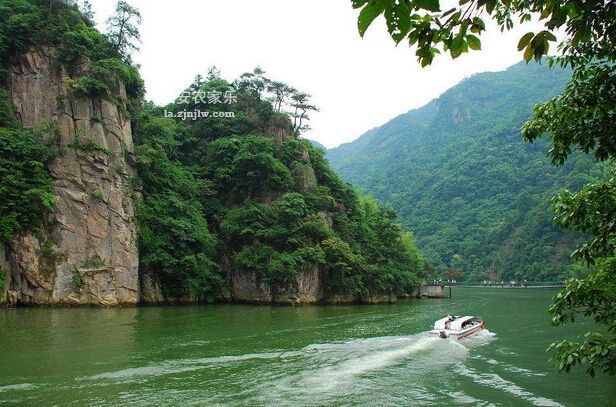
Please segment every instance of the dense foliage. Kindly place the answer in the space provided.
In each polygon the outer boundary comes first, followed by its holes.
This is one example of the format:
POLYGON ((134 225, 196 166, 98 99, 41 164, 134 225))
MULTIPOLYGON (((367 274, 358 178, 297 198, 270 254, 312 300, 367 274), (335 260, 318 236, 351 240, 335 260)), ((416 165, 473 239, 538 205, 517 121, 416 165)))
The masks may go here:
POLYGON ((575 238, 553 226, 549 207, 551 197, 564 186, 575 190, 601 174, 603 169, 577 154, 563 168, 551 168, 545 159, 546 143, 527 145, 520 142, 518 133, 520 127, 528 117, 533 104, 562 90, 570 75, 570 71, 518 64, 503 72, 479 74, 450 89, 438 99, 419 109, 411 111, 368 133, 352 143, 328 151, 328 158, 343 178, 365 189, 393 207, 399 213, 405 225, 416 232, 418 245, 440 270, 448 267, 465 273, 467 279, 478 281, 489 279, 559 280, 582 269, 579 264, 571 264, 569 257, 575 238))
MULTIPOLYGON (((597 161, 606 163, 609 173, 574 192, 566 190, 554 197, 552 207, 556 215, 555 222, 561 227, 586 233, 590 238, 579 244, 571 256, 593 268, 591 274, 583 279, 572 279, 567 282, 563 291, 554 297, 553 303, 549 309, 554 324, 559 325, 574 321, 577 314, 589 317, 606 330, 588 332, 580 343, 564 340, 550 345, 556 352, 556 360, 560 370, 568 371, 577 364, 585 365, 589 375, 593 376, 596 369, 616 376, 616 320, 614 312, 616 308, 616 68, 616 50, 611 42, 605 44, 595 38, 585 49, 574 48, 558 60, 563 64, 570 64, 575 67, 573 78, 562 94, 536 106, 533 118, 524 125, 523 134, 525 140, 533 142, 548 134, 551 147, 548 154, 553 165, 566 165, 575 151, 594 156, 597 161)), ((616 10, 606 5, 606 10, 612 10, 612 19, 600 30, 613 36, 616 10)))
POLYGON ((0 197, 0 244, 9 242, 15 233, 24 229, 30 229, 41 225, 45 212, 54 208, 54 202, 51 180, 46 168, 46 164, 52 155, 51 150, 42 143, 41 133, 11 128, 0 128, 0 197))
POLYGON ((214 296, 226 285, 230 271, 252 273, 277 291, 294 292, 298 274, 319 268, 326 277, 326 289, 329 295, 343 294, 366 295, 389 292, 407 293, 418 284, 421 270, 425 261, 417 251, 411 234, 402 232, 392 211, 379 207, 371 197, 358 198, 351 186, 341 181, 329 167, 322 150, 316 148, 308 141, 297 138, 298 123, 294 123, 294 109, 287 114, 280 107, 282 100, 264 84, 284 85, 266 78, 260 68, 232 83, 223 80, 213 68, 205 81, 201 76, 183 94, 232 93, 237 97, 214 104, 201 100, 180 98, 163 109, 148 104, 136 118, 135 138, 143 196, 138 215, 142 228, 139 239, 142 265, 155 271, 166 283, 164 287, 171 293, 179 288, 197 295, 214 296), (163 117, 163 111, 177 113, 184 111, 233 112, 234 118, 201 117, 196 120, 163 117))
POLYGON ((188 168, 177 161, 174 152, 178 144, 175 137, 183 128, 172 120, 156 117, 145 109, 138 115, 134 130, 136 137, 136 152, 143 197, 137 204, 137 218, 140 228, 138 237, 140 249, 140 263, 155 273, 163 288, 168 292, 186 291, 211 294, 221 283, 217 265, 213 261, 216 245, 216 239, 208 229, 208 224, 204 216, 200 197, 207 193, 207 186, 197 181, 188 168))
MULTIPOLYGON (((116 38, 119 34, 112 32, 107 36, 100 33, 94 26, 90 18, 81 11, 74 1, 60 0, 0 0, 0 59, 5 67, 13 57, 26 51, 31 47, 53 47, 54 59, 68 67, 79 59, 87 58, 91 64, 88 74, 82 77, 72 86, 72 90, 90 96, 118 99, 117 90, 118 80, 126 85, 127 100, 118 100, 131 105, 141 100, 144 92, 143 83, 136 67, 123 62, 129 57, 121 52, 110 41, 111 37, 116 38)), ((0 78, 6 77, 6 67, 0 71, 0 78)))
POLYGON ((485 18, 496 22, 501 31, 512 29, 516 23, 522 24, 536 18, 544 24, 545 29, 537 33, 529 32, 522 36, 518 44, 518 50, 523 51, 526 62, 533 58, 538 61, 549 52, 550 44, 558 40, 552 31, 561 29, 566 35, 565 40, 559 44, 559 48, 570 62, 577 63, 590 57, 602 59, 611 57, 616 36, 616 3, 609 1, 566 0, 487 0, 448 2, 437 0, 352 0, 353 8, 361 9, 358 18, 358 30, 362 36, 377 17, 384 15, 389 34, 396 43, 406 40, 410 46, 415 46, 417 59, 424 66, 430 65, 436 55, 446 52, 454 59, 471 50, 481 50, 480 36, 486 31, 485 18))

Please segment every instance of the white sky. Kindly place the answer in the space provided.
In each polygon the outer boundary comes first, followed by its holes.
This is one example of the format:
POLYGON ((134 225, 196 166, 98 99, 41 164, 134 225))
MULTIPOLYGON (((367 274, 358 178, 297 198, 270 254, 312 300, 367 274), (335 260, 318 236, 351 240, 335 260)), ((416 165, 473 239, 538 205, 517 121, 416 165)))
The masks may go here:
MULTIPOLYGON (((209 66, 216 65, 224 78, 231 80, 259 65, 266 71, 268 77, 285 82, 314 96, 312 100, 321 110, 312 114, 311 129, 304 137, 314 139, 329 147, 353 140, 371 128, 381 125, 397 115, 421 106, 472 73, 501 70, 521 60, 523 56, 515 49, 520 36, 534 27, 526 27, 504 34, 492 26, 482 39, 483 50, 472 52, 453 61, 447 56, 439 56, 431 67, 422 69, 417 62, 413 51, 403 44, 397 47, 389 37, 383 19, 375 20, 363 40, 356 30, 357 11, 352 9, 350 1, 316 0, 173 0, 129 0, 143 15, 141 51, 133 57, 141 66, 141 72, 147 87, 147 98, 159 104, 170 103, 199 73, 205 75, 209 66)), ((104 21, 114 10, 115 0, 91 0, 99 27, 104 31, 104 21)))

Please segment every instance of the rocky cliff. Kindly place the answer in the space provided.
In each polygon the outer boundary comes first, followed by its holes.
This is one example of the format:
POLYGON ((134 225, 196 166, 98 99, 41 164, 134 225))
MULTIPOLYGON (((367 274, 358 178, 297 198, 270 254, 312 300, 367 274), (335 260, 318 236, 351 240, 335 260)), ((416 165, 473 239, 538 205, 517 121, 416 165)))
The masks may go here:
POLYGON ((124 304, 136 304, 138 300, 138 257, 134 216, 133 190, 131 186, 133 151, 130 121, 122 112, 121 100, 124 95, 124 88, 120 83, 116 89, 120 103, 98 98, 82 97, 70 92, 70 86, 87 72, 89 64, 85 59, 68 69, 55 62, 50 49, 31 49, 14 60, 8 75, 8 86, 18 119, 25 129, 46 128, 57 152, 49 170, 53 179, 56 210, 47 217, 43 230, 21 234, 14 239, 7 249, 8 274, 6 300, 13 304, 117 305, 124 304))
MULTIPOLYGON (((232 125, 219 126, 208 122, 193 124, 164 122, 162 128, 145 106, 132 118, 138 137, 139 162, 134 156, 131 123, 127 113, 126 88, 134 100, 130 77, 121 76, 127 85, 113 83, 112 74, 97 83, 99 65, 81 57, 68 68, 57 61, 52 48, 32 48, 12 59, 8 69, 7 86, 16 116, 24 129, 37 129, 54 149, 54 157, 48 168, 53 184, 55 207, 37 229, 15 235, 10 244, 0 248, 0 301, 13 305, 82 305, 109 306, 146 304, 192 303, 208 300, 267 304, 374 303, 395 301, 395 296, 379 294, 383 288, 357 271, 373 260, 365 249, 367 243, 349 231, 389 228, 396 237, 400 230, 386 222, 380 212, 361 213, 355 193, 331 171, 320 152, 293 136, 290 118, 275 112, 268 102, 248 91, 228 107, 236 110, 240 119, 232 125), (166 144, 167 131, 180 142, 194 130, 193 144, 185 149, 183 157, 168 157, 155 149, 142 148, 149 142, 158 147, 166 144), (139 169, 142 232, 148 230, 162 244, 141 244, 139 257, 135 213, 135 175, 139 169), (196 166, 211 179, 211 185, 203 190, 188 168, 196 166), (242 249, 255 246, 269 255, 252 263, 242 249), (345 287, 336 295, 328 283, 334 274, 345 287), (207 202, 210 219, 206 219, 201 193, 211 196, 207 202), (250 219, 251 210, 263 211, 260 220, 250 219), (325 262, 326 255, 337 259, 331 264, 325 262), (240 227, 242 222, 255 223, 250 228, 240 227), (143 160, 150 152, 155 160, 143 160), (281 279, 280 272, 293 272, 281 279), (360 295, 360 287, 371 296, 360 295), (175 174, 178 182, 168 181, 175 174), (226 219, 230 228, 221 227, 226 219), (96 97, 85 94, 108 94, 96 97)), ((412 268, 411 257, 395 265, 401 272, 412 268)), ((402 250, 396 239, 388 243, 393 251, 402 250)), ((373 238, 381 244, 376 232, 373 238)))
POLYGON ((292 286, 281 289, 274 289, 269 285, 261 281, 258 276, 252 273, 237 271, 230 273, 231 291, 230 299, 237 302, 242 302, 264 304, 270 303, 295 305, 302 304, 315 304, 325 302, 324 289, 323 272, 316 265, 313 270, 297 274, 296 282, 292 286))

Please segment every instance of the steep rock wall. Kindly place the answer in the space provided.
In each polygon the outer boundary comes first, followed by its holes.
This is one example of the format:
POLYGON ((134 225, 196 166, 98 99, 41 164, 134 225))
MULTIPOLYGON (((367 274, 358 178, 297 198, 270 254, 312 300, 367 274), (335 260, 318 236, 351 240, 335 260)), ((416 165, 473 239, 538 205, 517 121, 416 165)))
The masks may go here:
POLYGON ((324 298, 323 274, 317 265, 312 270, 302 272, 297 275, 295 284, 289 287, 274 289, 266 283, 262 281, 258 275, 249 272, 233 271, 230 275, 231 294, 229 300, 237 302, 243 302, 261 304, 286 304, 290 305, 311 304, 317 304, 322 302, 324 298))
MULTIPOLYGON (((9 72, 8 86, 18 119, 24 128, 33 129, 50 124, 57 129, 54 136, 57 153, 49 169, 53 180, 56 210, 47 217, 44 230, 18 235, 8 247, 8 259, 10 271, 7 281, 7 302, 12 303, 30 304, 103 305, 136 304, 138 299, 138 258, 131 181, 134 173, 131 163, 134 159, 130 120, 118 110, 116 103, 107 100, 66 95, 69 83, 82 77, 90 66, 87 60, 80 61, 68 71, 54 60, 51 49, 38 48, 30 50, 16 59, 9 72)), ((120 97, 125 96, 123 86, 118 84, 117 92, 120 97)))

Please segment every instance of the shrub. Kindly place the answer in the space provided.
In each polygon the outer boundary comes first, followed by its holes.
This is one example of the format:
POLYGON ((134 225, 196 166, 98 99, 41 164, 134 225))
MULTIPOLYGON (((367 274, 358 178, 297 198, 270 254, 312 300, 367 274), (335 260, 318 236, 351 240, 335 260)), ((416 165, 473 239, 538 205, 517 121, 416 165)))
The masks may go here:
POLYGON ((0 242, 8 242, 17 231, 34 228, 42 223, 45 213, 53 209, 55 204, 55 199, 52 192, 52 181, 45 166, 52 156, 51 150, 43 144, 40 134, 35 132, 5 128, 0 128, 0 195, 2 199, 0 203, 0 242))

